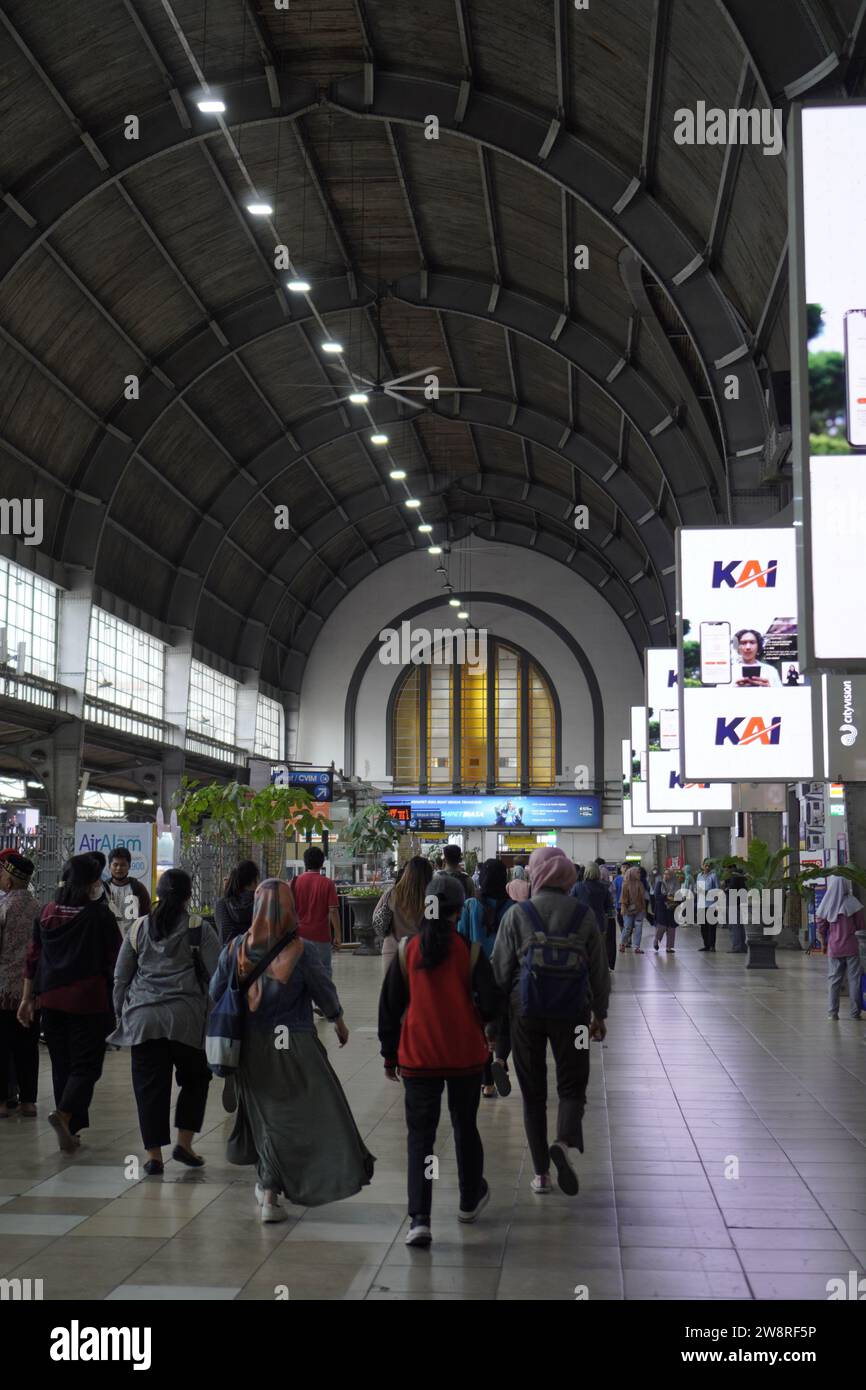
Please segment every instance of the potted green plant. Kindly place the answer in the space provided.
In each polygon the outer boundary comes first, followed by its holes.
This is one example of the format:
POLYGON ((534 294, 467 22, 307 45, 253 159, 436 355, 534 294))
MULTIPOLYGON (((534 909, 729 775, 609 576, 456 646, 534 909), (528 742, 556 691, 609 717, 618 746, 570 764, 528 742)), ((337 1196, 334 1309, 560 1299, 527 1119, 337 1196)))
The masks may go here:
MULTIPOLYGON (((759 839, 752 839, 749 844, 747 857, 727 856, 717 864, 722 877, 732 873, 740 874, 745 878, 747 890, 761 894, 779 892, 784 895, 783 919, 790 925, 799 914, 799 903, 814 892, 814 881, 830 876, 841 876, 866 889, 866 874, 857 866, 814 867, 797 873, 790 873, 790 860, 794 851, 787 845, 776 851, 771 851, 767 843, 759 839)), ((748 968, 777 968, 775 957, 776 938, 765 934, 760 912, 755 913, 750 910, 750 921, 747 928, 749 955, 748 968)))
MULTIPOLYGON (((347 824, 341 835, 341 840, 348 844, 354 857, 376 859, 393 850, 400 836, 400 828, 382 803, 373 803, 356 814, 347 824)), ((372 919, 374 908, 383 890, 382 886, 359 887, 348 890, 345 895, 352 909, 354 921, 354 933, 360 943, 357 949, 357 955, 378 955, 372 919)))

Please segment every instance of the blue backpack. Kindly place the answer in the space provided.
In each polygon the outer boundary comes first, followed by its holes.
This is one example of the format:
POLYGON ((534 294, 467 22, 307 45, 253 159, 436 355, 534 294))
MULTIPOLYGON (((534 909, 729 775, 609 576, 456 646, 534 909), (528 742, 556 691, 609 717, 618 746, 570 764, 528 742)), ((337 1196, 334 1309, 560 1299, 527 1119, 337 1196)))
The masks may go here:
POLYGON ((556 936, 549 934, 537 909, 530 899, 519 903, 520 909, 528 915, 533 927, 533 934, 523 950, 519 978, 519 1010, 522 1017, 570 1020, 579 1017, 588 1006, 590 993, 588 958, 576 935, 576 930, 586 915, 586 907, 575 900, 570 900, 574 915, 566 936, 556 936))

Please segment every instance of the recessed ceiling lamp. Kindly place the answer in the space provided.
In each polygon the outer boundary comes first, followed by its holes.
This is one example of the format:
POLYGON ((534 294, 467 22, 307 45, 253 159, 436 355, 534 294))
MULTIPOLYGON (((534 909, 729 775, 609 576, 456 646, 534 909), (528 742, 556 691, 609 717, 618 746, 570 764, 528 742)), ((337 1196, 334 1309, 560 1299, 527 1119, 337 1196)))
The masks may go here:
POLYGON ((203 98, 197 102, 197 107, 202 113, 209 114, 217 114, 224 113, 226 109, 225 103, 221 100, 213 98, 203 98))
POLYGON ((402 481, 407 477, 406 472, 401 469, 397 468, 392 470, 389 475, 392 480, 397 481, 402 481))
POLYGON ((254 216, 270 216, 273 212, 273 206, 267 202, 255 201, 247 204, 247 211, 254 216))
POLYGON ((362 406, 368 404, 369 397, 366 393, 360 392, 354 392, 349 395, 348 399, 353 405, 362 406))
POLYGON ((287 282, 287 286, 288 290, 294 293, 303 294, 308 293, 311 289, 311 283, 303 279, 294 279, 287 282))
POLYGON ((333 355, 343 353, 343 346, 338 342, 331 340, 330 341, 326 341, 321 344, 321 350, 325 353, 333 355))
POLYGON ((370 442, 375 445, 380 446, 384 446, 388 444, 389 440, 389 435, 382 433, 375 433, 370 436, 370 442))
POLYGON ((405 505, 409 508, 413 509, 420 508, 421 504, 421 500, 410 498, 405 500, 405 505))

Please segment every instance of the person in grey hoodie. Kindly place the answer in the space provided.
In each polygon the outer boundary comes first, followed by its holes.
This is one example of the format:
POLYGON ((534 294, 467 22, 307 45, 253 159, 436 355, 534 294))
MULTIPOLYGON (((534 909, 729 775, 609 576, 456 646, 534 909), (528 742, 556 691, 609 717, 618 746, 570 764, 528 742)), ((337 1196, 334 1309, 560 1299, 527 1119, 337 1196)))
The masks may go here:
POLYGON ((610 979, 605 946, 594 911, 568 895, 577 878, 574 866, 558 848, 544 847, 533 852, 528 863, 532 898, 509 909, 500 923, 490 963, 498 986, 510 996, 512 1052, 514 1065, 523 1098, 524 1124, 535 1171, 530 1187, 539 1196, 551 1191, 549 1167, 554 1162, 560 1189, 567 1195, 576 1195, 580 1185, 568 1149, 583 1151, 582 1123, 589 1072, 589 1041, 605 1038, 610 979), (536 939, 536 933, 552 937, 574 937, 586 960, 590 996, 569 1018, 525 1016, 522 1010, 520 983, 526 950, 536 939), (554 1055, 559 1103, 555 1143, 547 1147, 547 1047, 549 1043, 554 1055))
POLYGON ((143 1168, 149 1177, 163 1174, 162 1147, 170 1143, 170 1108, 173 1071, 180 1088, 175 1114, 177 1141, 171 1157, 189 1167, 201 1167, 205 1160, 191 1150, 193 1135, 202 1129, 211 1074, 204 1049, 209 980, 217 968, 220 948, 215 930, 207 923, 188 914, 193 885, 187 872, 173 868, 162 875, 157 886, 157 905, 152 912, 132 925, 124 941, 115 967, 113 1004, 119 1025, 107 1041, 131 1048, 131 1069, 143 1143, 148 1159, 143 1168))
POLYGON ((252 925, 254 895, 259 882, 259 868, 252 860, 239 862, 225 881, 223 897, 217 901, 214 914, 221 948, 236 936, 248 931, 252 925))

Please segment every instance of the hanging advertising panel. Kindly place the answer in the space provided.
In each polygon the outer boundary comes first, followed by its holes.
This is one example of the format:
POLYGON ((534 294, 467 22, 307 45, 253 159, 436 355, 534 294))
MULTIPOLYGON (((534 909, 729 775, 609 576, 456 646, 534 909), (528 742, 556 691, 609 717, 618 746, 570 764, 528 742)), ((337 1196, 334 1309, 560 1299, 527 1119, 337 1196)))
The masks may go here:
MULTIPOLYGON (((647 706, 631 708, 632 746, 632 815, 635 822, 644 825, 652 825, 656 823, 669 823, 671 819, 670 810, 665 815, 649 809, 648 794, 647 706)), ((692 828, 695 824, 695 815, 685 806, 680 804, 676 822, 679 828, 692 828)))
POLYGON ((861 555, 866 522, 866 260, 862 252, 866 220, 866 105, 847 101, 843 104, 794 105, 791 117, 789 175, 791 242, 790 278, 794 457, 794 506, 801 565, 802 661, 812 668, 844 674, 866 673, 866 629, 862 606, 861 555))
POLYGON ((681 772, 685 781, 777 781, 810 779, 814 771, 812 690, 799 662, 795 528, 681 528, 677 534, 677 563, 679 672, 682 688, 680 728, 681 772))
POLYGON ((829 780, 842 783, 866 781, 866 677, 853 675, 847 676, 832 674, 822 677, 824 739, 824 776, 829 780))
POLYGON ((647 804, 650 812, 676 813, 677 823, 682 824, 680 817, 687 812, 732 810, 732 788, 730 783, 686 782, 680 771, 679 730, 680 710, 677 648, 654 649, 645 651, 647 778, 647 804))
MULTIPOLYGON (((633 794, 635 785, 632 780, 634 757, 631 739, 625 739, 622 743, 622 761, 623 783, 622 810, 623 832, 626 836, 632 833, 650 835, 673 835, 673 827, 668 824, 645 823, 634 816, 633 794)), ((664 819, 658 817, 659 822, 664 819)))

